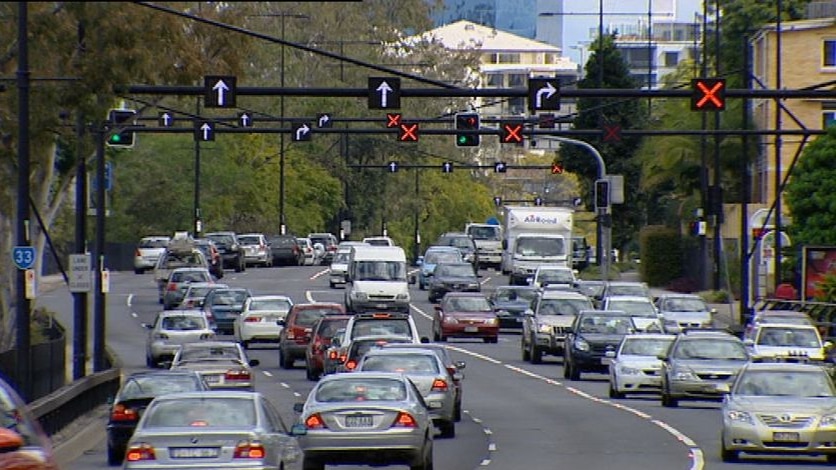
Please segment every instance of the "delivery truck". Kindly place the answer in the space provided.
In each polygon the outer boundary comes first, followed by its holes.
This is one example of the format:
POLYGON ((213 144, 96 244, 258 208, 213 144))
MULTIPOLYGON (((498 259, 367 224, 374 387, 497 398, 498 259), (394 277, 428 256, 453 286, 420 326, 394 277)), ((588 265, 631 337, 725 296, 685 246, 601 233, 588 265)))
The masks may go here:
POLYGON ((572 234, 574 210, 566 207, 540 207, 506 206, 503 226, 502 255, 502 272, 509 275, 509 285, 525 285, 540 265, 560 265, 571 267, 572 245, 572 234))

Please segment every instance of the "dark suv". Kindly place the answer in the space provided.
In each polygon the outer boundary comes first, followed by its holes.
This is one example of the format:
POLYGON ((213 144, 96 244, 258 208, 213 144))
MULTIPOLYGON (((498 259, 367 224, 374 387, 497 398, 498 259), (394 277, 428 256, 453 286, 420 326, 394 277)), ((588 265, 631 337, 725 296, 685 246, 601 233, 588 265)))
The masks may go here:
POLYGON ((299 245, 296 235, 276 235, 267 238, 272 257, 272 261, 274 265, 280 265, 303 266, 305 257, 302 249, 299 245))
POLYGON ((244 247, 239 243, 235 232, 227 231, 215 232, 205 234, 205 238, 213 241, 221 257, 224 268, 232 268, 237 272, 241 272, 245 270, 244 247))
POLYGON ((475 242, 467 233, 449 232, 441 235, 433 245, 438 246, 452 246, 458 248, 462 253, 464 260, 470 263, 477 269, 479 265, 478 254, 475 242))
POLYGON ((304 304, 295 304, 285 318, 277 321, 283 328, 279 336, 279 362, 281 367, 285 369, 291 369, 297 359, 305 359, 308 345, 312 338, 313 328, 323 315, 345 315, 345 308, 342 304, 332 303, 308 303, 304 304))
POLYGON ((324 362, 325 352, 331 344, 331 340, 340 329, 344 329, 351 315, 325 315, 319 319, 312 329, 311 340, 307 347, 305 359, 306 359, 306 377, 310 380, 315 381, 319 379, 324 371, 324 362))
POLYGON ((623 312, 592 310, 586 310, 579 313, 575 318, 570 331, 566 335, 564 351, 564 378, 574 381, 580 380, 582 372, 589 372, 608 373, 609 365, 625 335, 636 332, 632 317, 623 312))

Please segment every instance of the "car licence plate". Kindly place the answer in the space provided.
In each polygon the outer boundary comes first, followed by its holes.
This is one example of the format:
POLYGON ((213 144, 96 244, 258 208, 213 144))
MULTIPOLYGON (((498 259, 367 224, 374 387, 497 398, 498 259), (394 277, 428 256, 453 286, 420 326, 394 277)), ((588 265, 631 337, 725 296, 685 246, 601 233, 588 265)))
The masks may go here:
POLYGON ((604 365, 608 365, 612 364, 613 359, 608 357, 605 357, 601 358, 601 364, 604 365))
POLYGON ((206 448, 202 447, 200 448, 194 447, 196 448, 171 448, 169 449, 171 457, 176 459, 179 458, 217 458, 219 455, 219 448, 214 447, 212 448, 206 448))
POLYGON ((359 416, 346 416, 346 427, 373 427, 373 417, 366 415, 361 415, 359 416))
POLYGON ((214 384, 222 382, 221 381, 221 376, 219 375, 204 375, 203 377, 204 381, 210 384, 214 384))
POLYGON ((377 304, 376 303, 375 308, 380 309, 385 309, 389 306, 386 304, 377 304))
POLYGON ((464 328, 464 331, 467 333, 474 333, 478 332, 478 327, 472 326, 468 326, 464 328))
POLYGON ((778 442, 800 442, 800 437, 799 433, 795 432, 773 432, 773 441, 778 442))

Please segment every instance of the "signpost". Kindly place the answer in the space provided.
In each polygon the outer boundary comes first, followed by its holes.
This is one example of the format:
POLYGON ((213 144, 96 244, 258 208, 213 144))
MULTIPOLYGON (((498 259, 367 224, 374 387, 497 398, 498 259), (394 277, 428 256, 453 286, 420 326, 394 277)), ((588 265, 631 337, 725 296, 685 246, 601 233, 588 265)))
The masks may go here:
POLYGON ((82 292, 86 293, 92 291, 92 278, 91 274, 92 264, 91 254, 84 254, 73 254, 69 255, 69 265, 70 269, 69 276, 69 286, 70 292, 77 293, 82 292))
POLYGON ((29 270, 34 266, 36 257, 36 251, 34 247, 30 246, 15 246, 12 250, 12 258, 15 265, 19 270, 29 270))
POLYGON ((194 133, 195 137, 195 141, 200 142, 206 142, 215 140, 215 133, 214 124, 210 121, 196 121, 194 133))

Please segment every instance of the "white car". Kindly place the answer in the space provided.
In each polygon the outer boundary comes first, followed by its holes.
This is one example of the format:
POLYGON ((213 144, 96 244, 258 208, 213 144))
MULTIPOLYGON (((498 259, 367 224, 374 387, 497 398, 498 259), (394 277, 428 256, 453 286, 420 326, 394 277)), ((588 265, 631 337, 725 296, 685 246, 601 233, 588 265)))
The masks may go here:
POLYGON ((751 338, 746 338, 744 342, 753 357, 760 360, 767 359, 783 359, 788 361, 797 360, 802 362, 807 360, 820 362, 824 361, 826 349, 830 348, 833 344, 823 342, 816 326, 807 325, 774 323, 776 324, 763 324, 758 326, 751 338))
POLYGON ((367 237, 362 240, 362 242, 374 246, 397 246, 394 242, 390 237, 386 236, 376 236, 374 237, 367 237))
POLYGON ((141 239, 136 248, 134 258, 134 269, 136 274, 142 274, 147 270, 153 269, 156 265, 160 257, 166 249, 171 239, 167 236, 149 236, 141 239))
POLYGON ((304 265, 309 266, 313 266, 318 264, 318 257, 313 245, 310 239, 305 237, 297 238, 301 251, 302 249, 304 256, 304 265))
POLYGON ((338 250, 330 266, 329 273, 329 287, 334 288, 338 285, 344 285, 346 282, 346 277, 348 270, 350 252, 350 248, 348 249, 343 248, 338 250))
POLYGON ((661 361, 658 356, 665 353, 675 338, 675 335, 661 334, 632 334, 624 337, 609 367, 610 382, 609 393, 609 398, 623 398, 626 394, 657 393, 661 390, 661 361))
POLYGON ((664 319, 659 313, 651 299, 643 296, 620 296, 615 296, 605 297, 602 304, 602 310, 608 310, 621 311, 628 314, 632 317, 637 328, 641 331, 655 331, 662 332, 664 319))
POLYGON ((233 324, 233 333, 236 341, 240 343, 244 349, 248 349, 251 343, 274 343, 278 344, 280 335, 283 328, 276 322, 285 318, 293 305, 292 301, 288 296, 280 295, 250 296, 244 303, 242 312, 235 320, 233 324))
POLYGON ((569 267, 557 265, 544 265, 537 268, 529 284, 538 288, 544 288, 548 286, 562 285, 569 287, 573 287, 577 281, 574 271, 569 267))

